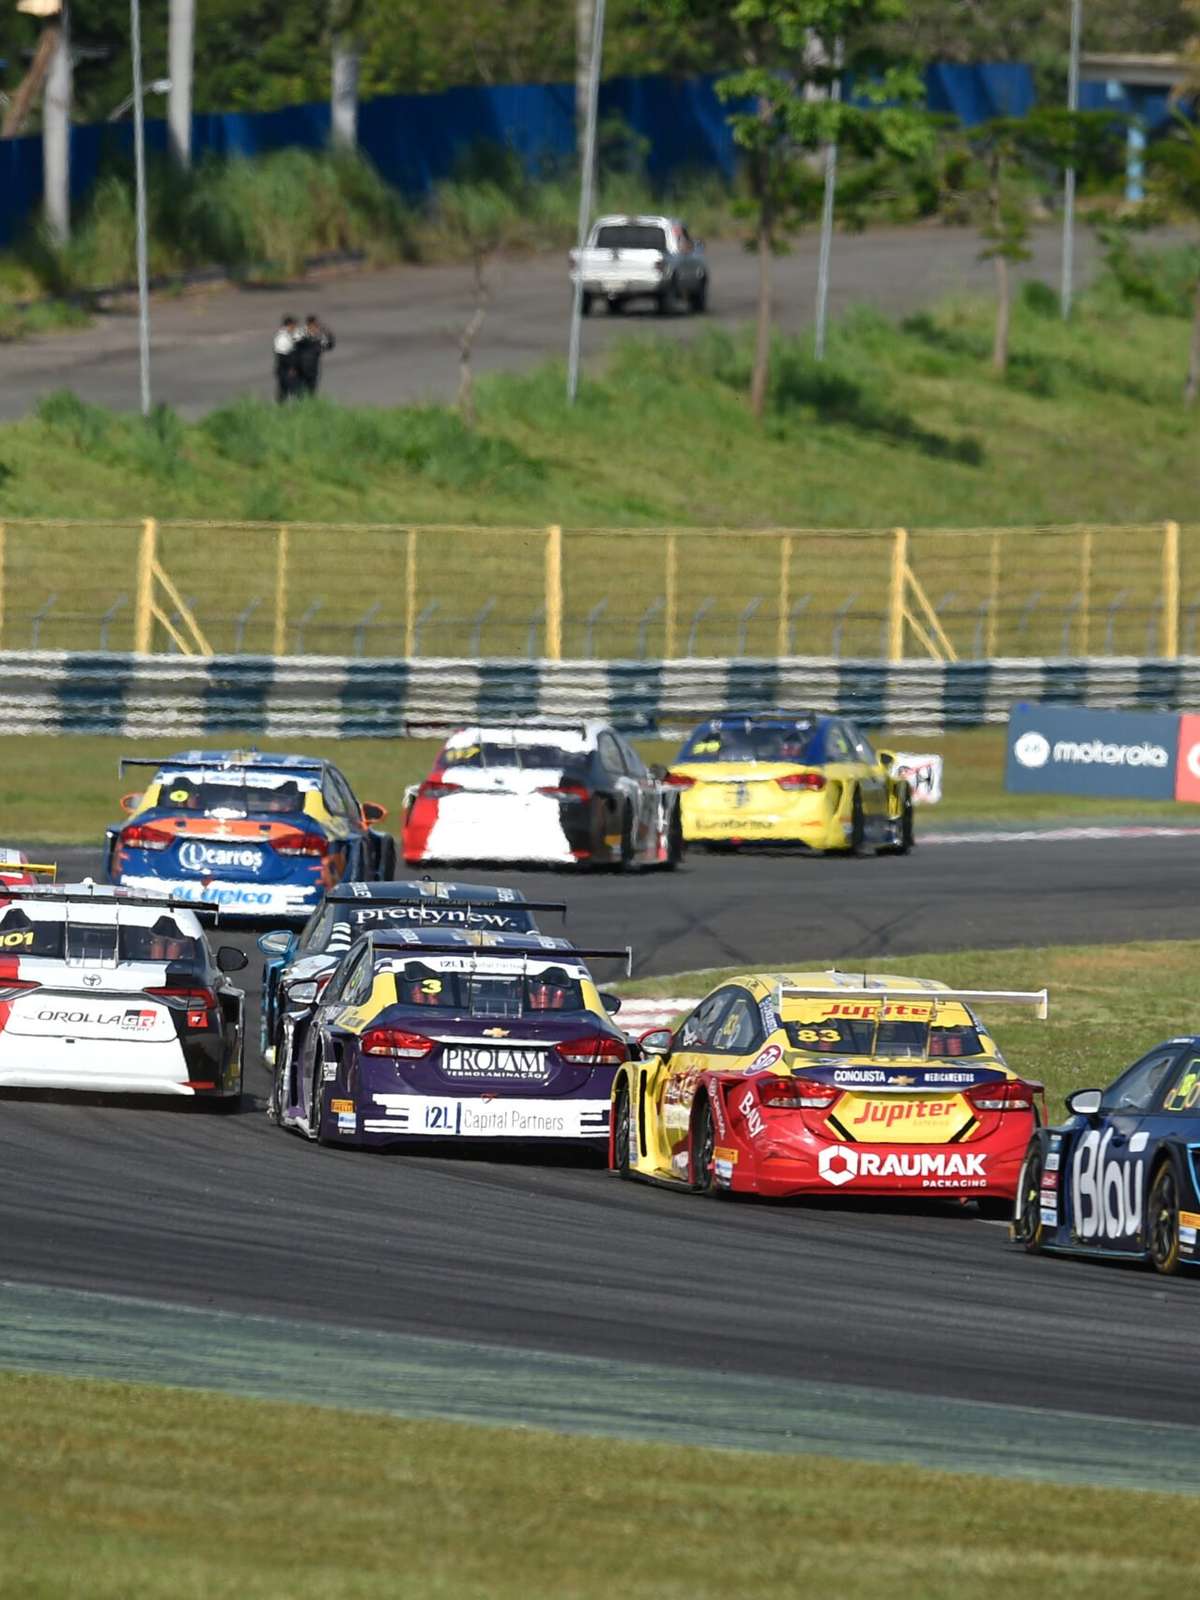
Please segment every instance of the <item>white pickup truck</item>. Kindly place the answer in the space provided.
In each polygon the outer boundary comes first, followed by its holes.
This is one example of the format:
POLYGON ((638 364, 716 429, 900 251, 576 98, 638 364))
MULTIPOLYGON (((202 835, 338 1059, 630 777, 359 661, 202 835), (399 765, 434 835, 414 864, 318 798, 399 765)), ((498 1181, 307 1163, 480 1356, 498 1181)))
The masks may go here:
POLYGON ((621 313, 629 300, 650 297, 661 315, 679 306, 700 314, 706 309, 709 278, 703 243, 692 239, 681 219, 659 216, 612 215, 600 218, 594 225, 584 251, 572 250, 569 257, 572 284, 582 277, 582 311, 588 315, 597 299, 605 299, 610 312, 621 313))

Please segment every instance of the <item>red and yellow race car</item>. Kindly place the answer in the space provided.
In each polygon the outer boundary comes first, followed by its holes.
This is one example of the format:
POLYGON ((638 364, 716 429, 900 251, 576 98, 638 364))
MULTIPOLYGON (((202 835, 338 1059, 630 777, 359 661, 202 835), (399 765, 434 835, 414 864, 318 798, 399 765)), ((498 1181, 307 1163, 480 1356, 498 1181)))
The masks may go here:
POLYGON ((1046 992, 952 990, 931 980, 828 972, 737 976, 716 988, 673 1030, 652 1030, 640 1039, 642 1060, 627 1063, 614 1082, 609 1164, 623 1176, 711 1192, 724 1190, 778 1197, 835 1193, 935 1197, 976 1202, 984 1215, 1011 1216, 1022 1159, 1030 1136, 1045 1119, 1043 1086, 1020 1078, 1006 1063, 974 1008, 995 1003, 1030 1007, 1043 1019, 1049 1006, 1046 992))

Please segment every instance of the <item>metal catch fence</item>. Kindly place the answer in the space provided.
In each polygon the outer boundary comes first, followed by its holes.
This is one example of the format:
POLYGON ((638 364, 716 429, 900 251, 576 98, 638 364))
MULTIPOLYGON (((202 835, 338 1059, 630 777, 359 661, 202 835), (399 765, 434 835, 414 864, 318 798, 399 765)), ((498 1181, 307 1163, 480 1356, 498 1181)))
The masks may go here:
POLYGON ((509 527, 226 523, 145 519, 112 522, 12 520, 0 524, 0 648, 232 654, 631 660, 791 657, 961 661, 1019 657, 1176 656, 1200 649, 1200 524, 942 529, 857 530, 509 527))

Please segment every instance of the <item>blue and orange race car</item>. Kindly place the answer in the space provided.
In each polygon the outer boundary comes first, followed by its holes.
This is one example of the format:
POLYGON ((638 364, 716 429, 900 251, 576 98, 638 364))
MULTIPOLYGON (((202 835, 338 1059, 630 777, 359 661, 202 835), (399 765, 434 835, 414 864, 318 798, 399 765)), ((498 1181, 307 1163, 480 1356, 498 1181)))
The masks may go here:
POLYGON ((224 914, 256 918, 305 919, 329 888, 344 880, 374 880, 394 876, 396 853, 393 838, 373 825, 387 816, 383 806, 359 802, 339 769, 323 759, 252 752, 190 751, 162 758, 125 758, 119 767, 152 767, 154 775, 144 792, 122 797, 130 820, 107 831, 107 872, 113 884, 218 904, 224 914))

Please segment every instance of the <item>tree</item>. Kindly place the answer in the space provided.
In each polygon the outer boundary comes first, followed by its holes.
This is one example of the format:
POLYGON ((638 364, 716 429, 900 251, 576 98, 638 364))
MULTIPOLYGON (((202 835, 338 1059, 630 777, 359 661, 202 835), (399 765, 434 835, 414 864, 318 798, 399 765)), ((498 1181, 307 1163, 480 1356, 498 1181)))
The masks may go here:
MULTIPOLYGON (((1172 209, 1185 212, 1200 224, 1200 127, 1178 114, 1176 125, 1170 136, 1152 147, 1149 159, 1154 188, 1172 209)), ((1188 365, 1183 394, 1184 404, 1191 408, 1200 393, 1200 271, 1198 271, 1193 294, 1194 306, 1188 365)))
POLYGON ((911 108, 921 90, 914 73, 892 68, 883 71, 856 52, 856 42, 870 25, 900 15, 903 0, 732 0, 650 0, 680 29, 707 40, 715 55, 741 65, 717 83, 734 139, 746 155, 753 246, 759 259, 755 347, 750 396, 752 414, 762 417, 768 392, 772 314, 772 257, 788 235, 812 214, 815 169, 819 155, 832 143, 865 152, 886 148, 899 155, 915 155, 931 139, 927 120, 911 108), (839 73, 838 60, 851 72, 860 67, 856 101, 834 100, 829 92, 839 73))
POLYGON ((474 344, 483 325, 491 298, 487 270, 492 256, 515 237, 520 220, 514 199, 497 182, 445 182, 437 188, 435 203, 437 216, 449 235, 469 253, 473 269, 474 307, 459 336, 460 375, 457 402, 460 414, 468 427, 475 425, 475 411, 471 360, 474 344))

